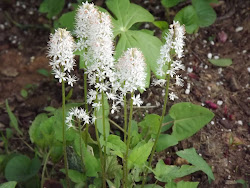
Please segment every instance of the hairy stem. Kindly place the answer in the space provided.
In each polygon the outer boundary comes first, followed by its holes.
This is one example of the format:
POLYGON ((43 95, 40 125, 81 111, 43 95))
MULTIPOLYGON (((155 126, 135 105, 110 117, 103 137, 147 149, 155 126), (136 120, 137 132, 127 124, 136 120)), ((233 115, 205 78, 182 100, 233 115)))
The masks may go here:
MULTIPOLYGON (((166 112, 166 108, 168 99, 168 93, 170 81, 170 76, 168 73, 167 78, 167 82, 165 90, 165 95, 163 108, 162 113, 160 120, 160 122, 157 133, 155 141, 153 147, 153 149, 152 149, 149 161, 149 165, 148 165, 151 169, 151 165, 155 151, 157 142, 158 142, 159 137, 161 130, 163 120, 166 112)), ((142 185, 141 187, 143 188, 146 182, 146 178, 148 174, 148 170, 147 168, 144 174, 142 185)), ((170 69, 171 62, 170 64, 169 62, 169 66, 168 68, 170 69)))
POLYGON ((78 122, 78 126, 79 130, 78 128, 80 141, 79 142, 80 149, 81 163, 83 169, 84 166, 83 157, 82 144, 82 140, 81 129, 81 125, 79 119, 78 122))
POLYGON ((66 153, 66 137, 65 132, 66 134, 65 118, 65 83, 63 79, 62 81, 62 128, 63 144, 64 160, 65 169, 66 175, 67 187, 70 187, 69 181, 68 170, 67 151, 66 153))
MULTIPOLYGON (((124 143, 128 142, 127 141, 127 105, 126 94, 124 97, 124 143)), ((123 160, 123 187, 125 188, 126 186, 126 165, 127 161, 125 160, 127 160, 126 155, 123 160)))
MULTIPOLYGON (((102 117, 103 125, 103 129, 104 143, 105 143, 104 146, 104 153, 103 157, 104 163, 103 162, 104 173, 106 170, 106 146, 107 142, 106 133, 105 118, 105 108, 104 101, 105 103, 104 98, 104 92, 102 92, 102 117)), ((104 180, 105 178, 105 177, 104 175, 104 180)), ((105 175, 105 173, 103 174, 105 175)), ((105 185, 106 187, 106 184, 105 185)))
POLYGON ((126 162, 125 171, 126 169, 125 178, 125 187, 127 187, 128 171, 128 155, 129 147, 131 139, 131 127, 132 123, 133 107, 133 100, 132 98, 134 94, 132 91, 131 95, 130 104, 129 122, 128 128, 127 135, 128 133, 128 138, 126 142, 126 151, 125 158, 126 162))
MULTIPOLYGON (((104 167, 104 161, 105 163, 107 162, 103 160, 102 149, 100 142, 99 135, 97 127, 97 123, 95 120, 95 129, 96 137, 98 145, 100 158, 101 161, 102 175, 103 188, 106 188, 106 179, 104 167)), ((96 115, 96 110, 95 112, 95 117, 96 115)))
MULTIPOLYGON (((84 74, 84 95, 85 109, 88 114, 88 110, 87 95, 87 91, 88 93, 87 88, 87 74, 84 74)), ((84 142, 85 140, 85 145, 87 148, 88 138, 88 134, 89 124, 86 124, 85 138, 84 142)))

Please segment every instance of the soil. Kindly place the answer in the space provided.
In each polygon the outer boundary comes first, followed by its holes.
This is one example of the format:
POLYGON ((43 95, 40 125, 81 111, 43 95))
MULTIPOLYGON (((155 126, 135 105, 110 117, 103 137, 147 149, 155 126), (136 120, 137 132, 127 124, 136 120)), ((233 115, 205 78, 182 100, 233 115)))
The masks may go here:
MULTIPOLYGON (((220 0, 218 4, 213 6, 218 16, 216 22, 208 28, 200 28, 196 34, 187 35, 185 57, 183 61, 186 67, 186 71, 182 73, 185 80, 185 87, 172 89, 178 93, 179 99, 169 104, 168 108, 173 104, 179 102, 190 102, 210 108, 214 112, 215 116, 213 120, 199 132, 190 138, 181 142, 171 150, 161 152, 154 160, 165 159, 171 164, 176 162, 176 157, 170 156, 170 153, 187 148, 194 147, 197 151, 212 167, 216 179, 210 185, 204 172, 197 172, 185 178, 200 182, 199 187, 229 188, 242 187, 234 181, 241 179, 250 182, 250 123, 249 119, 250 93, 249 83, 250 65, 250 1, 240 0, 220 0), (220 58, 231 58, 233 63, 230 67, 218 67, 211 64, 208 60, 209 53, 220 58)), ((52 77, 39 74, 37 70, 42 69, 50 70, 46 56, 47 50, 47 42, 51 31, 45 26, 53 24, 45 16, 37 11, 42 0, 17 1, 13 0, 2 0, 0 4, 0 106, 0 130, 4 132, 9 126, 9 120, 5 105, 5 99, 9 101, 11 109, 19 120, 19 126, 25 133, 23 139, 30 144, 28 129, 37 114, 41 113, 46 106, 58 107, 61 105, 60 86, 52 77), (28 90, 28 96, 24 98, 21 94, 22 89, 28 90)), ((145 108, 138 109, 143 113, 160 113, 163 100, 162 94, 163 88, 157 87, 150 87, 143 95, 145 108)), ((133 0, 133 2, 142 6, 151 12, 157 20, 166 20, 165 10, 158 0, 133 0)), ((22 141, 14 136, 10 141, 10 151, 18 151, 22 153, 32 153, 22 141)), ((72 99, 79 102, 83 97, 83 91, 82 82, 78 82, 74 88, 72 99)), ((170 20, 187 3, 182 3, 169 11, 170 20)), ((0 154, 4 151, 3 141, 0 141, 0 154)), ((75 71, 82 80, 83 71, 75 71)), ((96 1, 99 6, 104 6, 104 2, 100 0, 96 1)), ((150 24, 151 28, 156 29, 156 35, 160 32, 150 24)), ((64 11, 69 11, 67 4, 64 11)), ((1 176, 0 182, 6 181, 1 176)))

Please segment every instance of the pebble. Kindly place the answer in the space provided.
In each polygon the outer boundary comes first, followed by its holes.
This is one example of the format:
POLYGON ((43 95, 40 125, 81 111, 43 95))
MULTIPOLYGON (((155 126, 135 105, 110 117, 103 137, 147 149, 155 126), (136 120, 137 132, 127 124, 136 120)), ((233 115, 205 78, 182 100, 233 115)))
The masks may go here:
POLYGON ((222 68, 218 68, 218 74, 221 74, 223 69, 222 68))
POLYGON ((188 74, 189 73, 193 72, 193 68, 188 67, 187 70, 188 74))
POLYGON ((248 50, 243 50, 242 52, 244 55, 247 51, 248 50))
POLYGON ((207 56, 210 60, 212 57, 212 53, 208 53, 207 56))
POLYGON ((238 122, 236 122, 240 125, 244 125, 243 124, 242 120, 238 120, 238 122))
POLYGON ((204 42, 206 45, 207 41, 208 40, 203 40, 203 44, 204 42))
POLYGON ((204 69, 208 69, 208 65, 205 65, 204 69))
POLYGON ((219 56, 214 56, 214 59, 219 59, 219 56))
POLYGON ((243 28, 244 27, 240 26, 236 28, 235 31, 235 32, 239 32, 243 30, 243 28))
POLYGON ((247 69, 250 74, 250 67, 247 68, 247 69))
POLYGON ((210 91, 211 91, 211 87, 209 86, 206 88, 210 91))
POLYGON ((219 100, 218 99, 217 103, 220 107, 223 103, 223 101, 219 100))
POLYGON ((213 45, 214 45, 214 41, 210 41, 210 44, 213 45))

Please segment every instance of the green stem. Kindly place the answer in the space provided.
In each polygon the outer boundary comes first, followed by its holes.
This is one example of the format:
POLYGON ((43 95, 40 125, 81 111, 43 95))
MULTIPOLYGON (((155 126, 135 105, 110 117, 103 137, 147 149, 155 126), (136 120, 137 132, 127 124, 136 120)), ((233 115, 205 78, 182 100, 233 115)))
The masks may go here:
MULTIPOLYGON (((151 167, 151 165, 153 158, 156 148, 156 145, 158 141, 160 134, 163 120, 166 112, 166 108, 168 99, 168 93, 170 81, 170 76, 168 73, 167 78, 167 82, 165 90, 165 95, 163 108, 161 117, 160 122, 157 133, 155 141, 153 147, 153 149, 152 149, 149 161, 149 165, 147 166, 151 167)), ((142 185, 141 187, 143 188, 146 182, 146 178, 148 173, 148 169, 147 168, 144 174, 142 185)), ((168 68, 170 69, 171 64, 170 62, 168 68)))
MULTIPOLYGON (((127 105, 126 94, 124 97, 124 143, 128 142, 127 141, 127 105)), ((123 187, 125 188, 126 186, 126 155, 123 160, 123 187)))
MULTIPOLYGON (((104 174, 102 175, 104 175, 103 179, 104 179, 106 183, 105 170, 106 172, 106 147, 107 143, 106 134, 105 117, 105 106, 104 101, 105 103, 104 98, 104 92, 102 92, 102 112, 103 128, 104 144, 104 153, 103 158, 104 162, 103 160, 104 164, 103 162, 104 174)), ((105 186, 106 188, 106 184, 105 182, 105 186)))
POLYGON ((62 82, 62 119, 63 117, 62 121, 62 125, 63 129, 62 127, 63 144, 64 160, 65 169, 66 175, 67 187, 70 187, 69 183, 68 168, 67 154, 66 149, 66 137, 65 132, 66 134, 65 118, 65 83, 63 79, 62 82))
POLYGON ((133 100, 132 98, 134 94, 132 91, 131 95, 130 104, 129 122, 128 128, 127 135, 128 133, 128 138, 126 144, 126 150, 125 159, 126 163, 125 166, 126 164, 125 169, 126 170, 125 177, 125 187, 127 187, 128 171, 128 155, 129 147, 131 139, 131 130, 133 110, 133 100))
POLYGON ((126 134, 127 136, 127 133, 125 133, 125 130, 112 120, 110 119, 108 120, 120 130, 124 133, 124 136, 126 134))
POLYGON ((41 188, 43 188, 44 180, 44 176, 47 164, 50 154, 52 150, 50 149, 45 158, 42 171, 41 184, 41 188))
MULTIPOLYGON (((97 127, 97 124, 95 120, 95 129, 96 137, 98 145, 100 158, 101 162, 102 174, 103 179, 102 177, 103 187, 104 188, 106 188, 106 180, 105 176, 104 163, 102 152, 102 150, 100 142, 99 135, 97 127)), ((95 117, 96 115, 96 109, 95 111, 95 117)))
POLYGON ((78 128, 79 132, 79 134, 80 142, 79 140, 80 149, 81 163, 83 169, 84 165, 83 158, 82 143, 81 129, 81 125, 79 119, 78 122, 78 126, 79 130, 78 128))
MULTIPOLYGON (((84 95, 85 109, 88 114, 88 110, 87 95, 87 91, 88 93, 87 88, 87 74, 84 74, 84 95)), ((87 148, 88 138, 88 134, 89 124, 86 124, 85 139, 85 145, 87 148)))

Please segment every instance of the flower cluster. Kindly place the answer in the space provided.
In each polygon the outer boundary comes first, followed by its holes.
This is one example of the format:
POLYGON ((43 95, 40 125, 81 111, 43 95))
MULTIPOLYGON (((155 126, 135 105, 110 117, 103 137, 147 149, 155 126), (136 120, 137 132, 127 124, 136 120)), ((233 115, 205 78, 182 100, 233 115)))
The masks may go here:
POLYGON ((72 123, 72 121, 74 120, 74 116, 76 118, 85 124, 89 124, 90 120, 90 118, 86 111, 84 109, 75 107, 70 109, 66 118, 65 122, 68 128, 74 127, 72 123))
POLYGON ((55 31, 55 33, 50 35, 50 41, 48 42, 48 46, 49 52, 48 50, 48 55, 51 59, 50 64, 55 75, 55 78, 58 78, 60 83, 63 81, 67 81, 69 85, 73 86, 73 85, 77 80, 76 76, 75 75, 71 76, 69 73, 75 68, 73 68, 75 64, 74 55, 73 53, 75 49, 75 45, 74 40, 69 31, 67 31, 64 29, 59 28, 59 29, 55 31))
MULTIPOLYGON (((172 79, 173 78, 175 77, 176 83, 174 83, 178 86, 183 86, 183 80, 180 75, 175 74, 180 70, 184 70, 185 68, 181 61, 179 59, 183 57, 183 52, 185 33, 185 27, 178 22, 179 21, 174 22, 170 27, 169 31, 166 36, 165 38, 166 42, 161 48, 160 53, 160 57, 157 62, 158 67, 157 72, 158 76, 166 78, 166 75, 170 75, 172 79)), ((164 78, 159 80, 154 80, 152 84, 155 85, 163 85, 167 82, 164 78)), ((169 93, 169 98, 172 100, 179 98, 172 92, 173 93, 169 93)))
MULTIPOLYGON (((141 51, 136 48, 128 48, 124 53, 118 60, 117 64, 115 66, 115 71, 116 69, 115 75, 116 81, 112 83, 113 93, 118 91, 122 94, 118 97, 116 97, 116 104, 122 103, 123 98, 128 92, 132 93, 138 89, 145 90, 146 74, 146 65, 144 57, 141 51)), ((140 99, 140 95, 137 95, 132 97, 133 101, 133 104, 139 106, 142 104, 142 100, 140 99)), ((116 108, 115 107, 115 104, 114 103, 112 109, 116 108)))
MULTIPOLYGON (((98 92, 94 92, 90 89, 88 100, 89 105, 95 100, 98 93, 105 92, 109 92, 111 84, 114 80, 114 73, 113 69, 114 65, 114 59, 113 55, 114 51, 113 40, 112 25, 110 17, 107 13, 100 12, 95 8, 94 4, 90 4, 87 2, 82 4, 77 12, 76 19, 76 29, 75 31, 76 35, 79 39, 77 46, 78 49, 83 51, 83 56, 85 61, 86 69, 85 74, 88 74, 88 82, 90 86, 94 86, 98 92)), ((100 106, 96 104, 93 105, 100 107, 100 106)))

